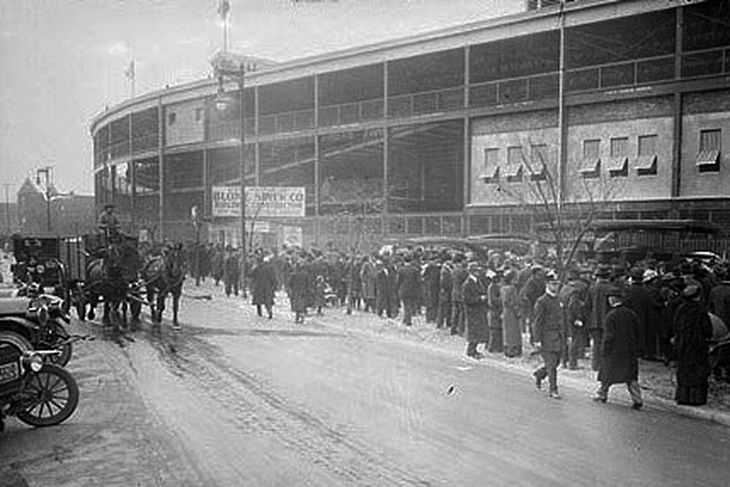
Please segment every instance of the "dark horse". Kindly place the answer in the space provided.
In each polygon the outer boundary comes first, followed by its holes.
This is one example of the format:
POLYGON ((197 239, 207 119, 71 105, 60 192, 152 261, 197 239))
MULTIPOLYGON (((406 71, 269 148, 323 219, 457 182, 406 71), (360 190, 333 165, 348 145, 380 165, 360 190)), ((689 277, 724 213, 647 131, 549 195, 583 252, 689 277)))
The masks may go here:
POLYGON ((185 257, 179 244, 165 253, 154 257, 145 265, 142 271, 142 275, 147 291, 147 300, 151 308, 151 315, 153 323, 159 324, 162 319, 162 315, 165 308, 165 301, 168 293, 172 294, 173 327, 179 327, 178 318, 179 303, 182 291, 182 287, 185 277, 185 257))
MULTIPOLYGON (((97 257, 88 262, 86 270, 86 284, 84 288, 84 297, 89 306, 88 318, 93 320, 95 316, 95 311, 99 298, 103 298, 104 303, 103 324, 109 324, 111 316, 114 327, 126 326, 126 321, 121 317, 122 311, 126 316, 127 300, 131 284, 136 281, 141 265, 141 258, 134 244, 128 241, 121 241, 101 250, 97 257)), ((141 307, 138 302, 132 302, 132 318, 137 318, 141 307)))

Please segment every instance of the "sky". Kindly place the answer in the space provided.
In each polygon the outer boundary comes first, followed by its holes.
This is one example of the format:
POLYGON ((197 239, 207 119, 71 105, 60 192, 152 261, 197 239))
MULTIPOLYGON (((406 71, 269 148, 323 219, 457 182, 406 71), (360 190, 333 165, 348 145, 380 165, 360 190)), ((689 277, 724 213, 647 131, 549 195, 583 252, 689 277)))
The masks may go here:
MULTIPOLYGON (((0 184, 9 184, 13 196, 26 177, 34 175, 37 168, 51 165, 55 184, 61 190, 93 195, 92 144, 89 127, 95 114, 130 97, 131 85, 124 73, 133 57, 136 65, 136 95, 206 77, 211 71, 209 60, 222 46, 222 22, 216 11, 220 0, 0 0, 0 184)), ((516 12, 524 8, 525 0, 318 0, 230 0, 230 51, 282 61, 329 52, 516 12)))

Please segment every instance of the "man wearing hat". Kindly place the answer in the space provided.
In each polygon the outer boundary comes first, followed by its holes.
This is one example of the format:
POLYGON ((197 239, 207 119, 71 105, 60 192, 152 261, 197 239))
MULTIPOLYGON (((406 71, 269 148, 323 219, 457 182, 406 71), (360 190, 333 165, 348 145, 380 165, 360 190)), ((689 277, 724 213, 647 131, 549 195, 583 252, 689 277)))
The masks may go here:
POLYGON ((539 348, 543 361, 543 366, 533 372, 537 388, 541 389, 543 380, 547 377, 549 381, 549 397, 560 400, 557 383, 557 369, 563 349, 565 340, 563 326, 563 316, 558 297, 560 282, 557 275, 553 272, 548 272, 546 276, 546 291, 537 301, 535 305, 533 322, 534 328, 534 345, 539 348))
POLYGON ((479 343, 487 343, 489 340, 489 333, 487 319, 488 290, 486 281, 486 277, 482 268, 478 262, 473 261, 468 264, 468 273, 462 287, 462 293, 465 310, 465 321, 467 346, 466 353, 467 357, 478 359, 484 356, 476 350, 479 343))
POLYGON ((592 399, 604 403, 608 400, 608 393, 612 384, 625 383, 632 398, 634 409, 640 409, 643 405, 640 387, 638 383, 638 347, 640 322, 636 313, 624 305, 624 296, 625 292, 615 286, 606 293, 610 309, 606 315, 603 325, 602 350, 602 360, 598 376, 601 386, 592 399))
POLYGON ((683 291, 683 302, 677 309, 674 320, 675 334, 673 338, 676 354, 676 382, 675 399, 677 404, 698 406, 706 404, 708 393, 708 380, 710 373, 707 342, 712 336, 712 326, 706 309, 702 302, 702 289, 700 285, 690 283, 683 291))
POLYGON ((592 341, 591 353, 592 357, 592 370, 598 371, 600 367, 602 335, 602 325, 606 314, 608 310, 607 297, 607 293, 613 286, 610 281, 611 273, 611 268, 606 265, 599 265, 595 273, 596 281, 592 287, 590 293, 591 312, 588 330, 592 341))
POLYGON ((118 233, 119 227, 119 221, 114 213, 115 205, 109 202, 104 205, 104 211, 99 215, 98 222, 98 227, 102 234, 104 239, 105 245, 109 245, 114 240, 118 233))

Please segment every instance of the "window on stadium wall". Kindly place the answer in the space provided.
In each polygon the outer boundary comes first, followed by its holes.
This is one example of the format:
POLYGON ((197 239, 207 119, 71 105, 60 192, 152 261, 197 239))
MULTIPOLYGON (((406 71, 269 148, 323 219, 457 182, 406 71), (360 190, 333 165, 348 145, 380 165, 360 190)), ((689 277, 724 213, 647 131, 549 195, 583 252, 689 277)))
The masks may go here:
POLYGON ((320 213, 324 215, 348 215, 379 214, 383 208, 383 149, 384 145, 382 128, 367 130, 337 133, 320 136, 320 182, 320 213))
POLYGON ((330 73, 322 74, 319 78, 319 126, 333 126, 381 119, 383 118, 384 70, 383 63, 366 66, 330 73))
POLYGON ((559 35, 556 30, 537 34, 512 38, 470 47, 470 106, 484 106, 554 97, 558 96, 559 42, 559 35))
POLYGON ((308 77, 259 87, 259 133, 266 134, 292 132, 313 128, 314 124, 314 77, 308 77))
POLYGON ((691 6, 684 9, 684 16, 682 70, 682 77, 710 75, 730 72, 730 54, 724 49, 730 46, 730 2, 717 0, 691 6))
POLYGON ((464 102, 464 49, 453 49, 394 61, 389 65, 388 88, 389 97, 388 102, 388 117, 394 118, 415 116, 424 114, 462 109, 464 102))
POLYGON ((204 201, 204 193, 202 190, 187 192, 166 194, 164 201, 164 213, 165 233, 166 237, 178 240, 194 239, 195 234, 194 226, 191 215, 191 209, 194 205, 202 209, 204 201))
POLYGON ((172 154, 164 156, 165 180, 165 187, 172 190, 202 189, 203 185, 203 156, 202 151, 196 151, 177 154, 172 154))
POLYGON ((675 21, 676 9, 665 10, 573 27, 566 30, 566 89, 570 92, 616 87, 674 79, 675 21))
POLYGON ((131 123, 132 152, 137 153, 157 150, 159 126, 158 123, 158 109, 155 107, 139 112, 133 113, 131 123))
POLYGON ((259 148, 259 177, 261 186, 293 186, 305 188, 306 208, 307 215, 314 215, 314 185, 315 181, 314 160, 314 137, 300 137, 296 138, 260 143, 259 148))
POLYGON ((129 154, 129 139, 130 135, 129 126, 129 116, 125 116, 125 117, 112 121, 110 125, 111 134, 110 135, 111 142, 110 149, 111 157, 114 158, 122 157, 129 154))
POLYGON ((463 208, 463 170, 464 164, 463 141, 463 120, 430 124, 410 125, 391 129, 389 142, 388 193, 388 208, 391 213, 408 212, 427 212, 458 211, 463 208))

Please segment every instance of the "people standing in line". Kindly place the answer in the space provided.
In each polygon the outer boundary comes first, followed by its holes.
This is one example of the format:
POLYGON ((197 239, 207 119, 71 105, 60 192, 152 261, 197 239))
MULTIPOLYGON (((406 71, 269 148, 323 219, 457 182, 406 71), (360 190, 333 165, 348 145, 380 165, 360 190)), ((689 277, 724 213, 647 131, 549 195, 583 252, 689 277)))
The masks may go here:
POLYGON ((604 404, 607 400, 610 387, 615 384, 625 383, 632 398, 634 409, 640 409, 643 405, 641 390, 638 381, 638 362, 641 321, 634 311, 625 305, 624 290, 613 288, 606 293, 610 309, 604 318, 601 350, 602 348, 602 360, 598 375, 600 386, 593 399, 604 404))
POLYGON ((487 278, 491 281, 488 285, 488 316, 489 342, 487 351, 490 353, 503 353, 503 346, 502 313, 500 273, 496 273, 493 271, 487 271, 487 278))
POLYGON ((517 274, 514 270, 510 269, 504 273, 501 289, 500 287, 500 298, 502 310, 502 322, 504 353, 506 357, 517 357, 522 355, 522 339, 520 319, 521 309, 519 305, 518 294, 516 287, 514 283, 517 274))
POLYGON ((600 369, 602 334, 602 327, 605 316, 608 310, 607 297, 607 293, 614 287, 610 280, 611 276, 611 271, 610 267, 604 265, 600 265, 595 272, 596 281, 590 289, 590 298, 591 312, 588 331, 591 339, 591 364, 592 370, 597 371, 600 369))
POLYGON ((561 399, 558 389, 557 378, 557 370, 564 344, 563 315, 557 295, 560 287, 560 281, 555 273, 551 272, 545 276, 546 289, 544 294, 536 302, 532 320, 534 333, 533 337, 535 347, 539 348, 543 361, 543 366, 534 371, 536 388, 541 389, 543 380, 548 377, 549 385, 549 398, 561 399))
POLYGON ((317 315, 323 315, 323 310, 326 306, 326 296, 327 284, 323 275, 317 275, 315 283, 315 306, 317 315))
POLYGON ((415 266, 410 255, 404 256, 404 264, 397 272, 397 282, 398 294, 403 306, 403 324, 407 326, 411 326, 413 317, 416 313, 420 287, 420 270, 415 266))
POLYGON ((439 278, 439 307, 437 323, 437 328, 444 328, 451 329, 452 317, 452 287, 453 283, 452 276, 452 268, 447 256, 442 256, 442 260, 439 278))
POLYGON ((465 312, 463 296, 463 283, 467 276, 467 271, 464 266, 464 254, 456 253, 453 259, 452 280, 452 308, 451 335, 463 335, 465 323, 465 312))
POLYGON ((262 306, 266 308, 268 318, 272 320, 275 294, 277 286, 275 271, 269 258, 259 254, 255 256, 255 261, 249 273, 249 277, 251 289, 252 303, 256 308, 258 316, 262 316, 262 306))
POLYGON ((376 279, 378 271, 373 260, 369 255, 363 258, 362 266, 360 270, 360 276, 362 291, 362 298, 364 302, 364 311, 373 313, 376 312, 376 308, 375 304, 376 300, 376 279))
POLYGON ((545 293, 546 286, 545 279, 545 271, 543 267, 539 265, 534 265, 530 270, 530 275, 520 291, 520 299, 522 303, 523 309, 526 315, 526 325, 529 335, 530 344, 534 345, 534 324, 531 320, 536 301, 545 293))
POLYGON ((676 356, 676 381, 675 400, 677 404, 694 406, 703 405, 707 402, 708 388, 708 379, 710 375, 710 368, 708 354, 708 342, 712 335, 712 326, 706 309, 702 303, 702 290, 700 285, 690 284, 683 291, 684 302, 677 308, 674 321, 675 327, 674 345, 676 356))
POLYGON ((486 343, 489 339, 489 334, 487 318, 488 291, 481 267, 478 262, 469 262, 467 269, 467 275, 462 285, 462 293, 465 310, 465 332, 467 344, 466 352, 466 356, 471 358, 478 359, 484 358, 482 354, 478 352, 477 347, 479 343, 486 343))

